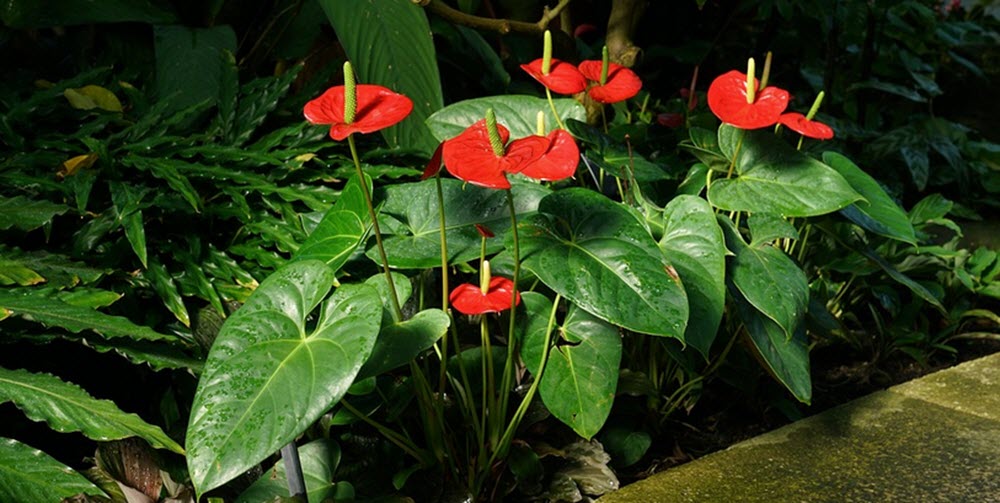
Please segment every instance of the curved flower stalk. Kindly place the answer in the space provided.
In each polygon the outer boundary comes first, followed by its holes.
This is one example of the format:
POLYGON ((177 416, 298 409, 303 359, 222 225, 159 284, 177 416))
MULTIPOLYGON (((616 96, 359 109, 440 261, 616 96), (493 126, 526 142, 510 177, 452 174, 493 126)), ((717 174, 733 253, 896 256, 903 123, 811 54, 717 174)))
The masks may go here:
POLYGON ((353 136, 354 133, 368 134, 395 125, 407 117, 413 108, 413 103, 409 98, 378 85, 360 85, 356 84, 351 64, 348 60, 343 67, 344 85, 330 88, 319 97, 306 103, 303 112, 305 117, 310 123, 320 125, 331 125, 330 136, 337 141, 347 139, 371 221, 383 269, 390 292, 394 321, 401 321, 403 317, 382 241, 381 233, 370 194, 363 173, 353 136))

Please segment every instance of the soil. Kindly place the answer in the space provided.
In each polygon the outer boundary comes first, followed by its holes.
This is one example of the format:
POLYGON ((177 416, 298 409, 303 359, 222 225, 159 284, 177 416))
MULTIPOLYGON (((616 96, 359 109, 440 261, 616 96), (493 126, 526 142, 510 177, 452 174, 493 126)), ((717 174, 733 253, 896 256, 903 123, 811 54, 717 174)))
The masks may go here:
POLYGON ((1000 352, 1000 340, 976 339, 953 343, 957 353, 938 352, 932 355, 925 365, 900 352, 876 362, 857 360, 857 353, 840 349, 814 350, 812 354, 813 402, 810 406, 795 404, 783 396, 766 403, 758 397, 748 397, 731 387, 723 385, 707 386, 705 393, 688 416, 677 414, 678 419, 668 425, 661 439, 656 440, 645 458, 633 466, 616 470, 622 486, 653 474, 704 456, 787 424, 880 390, 980 357, 1000 352))

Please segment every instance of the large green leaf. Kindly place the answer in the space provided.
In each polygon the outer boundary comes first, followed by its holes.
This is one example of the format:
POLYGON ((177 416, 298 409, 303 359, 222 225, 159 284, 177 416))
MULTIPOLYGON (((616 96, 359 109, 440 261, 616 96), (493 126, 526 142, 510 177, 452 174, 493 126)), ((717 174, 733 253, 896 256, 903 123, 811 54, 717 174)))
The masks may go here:
POLYGON ((725 304, 725 256, 727 252, 722 233, 711 207, 704 199, 693 196, 682 195, 674 198, 664 209, 664 234, 659 243, 660 250, 675 269, 682 281, 688 297, 690 314, 684 340, 706 357, 720 325, 725 304))
POLYGON ((756 309, 736 289, 729 289, 735 301, 738 314, 746 328, 754 347, 761 357, 770 373, 790 391, 801 402, 809 404, 811 400, 811 384, 808 342, 804 326, 800 325, 789 339, 782 329, 768 317, 756 309))
POLYGON ((22 196, 10 198, 0 197, 0 231, 15 227, 26 231, 35 229, 44 225, 52 220, 54 216, 62 214, 69 210, 67 206, 46 201, 29 199, 22 196))
MULTIPOLYGON (((417 183, 397 184, 386 188, 383 206, 379 217, 383 232, 387 234, 383 239, 390 266, 402 268, 427 268, 441 265, 439 201, 434 179, 417 183)), ((504 236, 509 233, 510 223, 509 209, 505 192, 469 185, 455 179, 441 179, 443 197, 446 216, 446 231, 449 263, 457 263, 472 260, 479 257, 481 238, 474 224, 486 225, 497 237, 487 240, 487 253, 495 253, 502 248, 504 236)), ((520 216, 536 211, 539 201, 552 191, 539 184, 513 182, 512 187, 515 209, 520 216)), ((368 251, 369 257, 378 262, 377 250, 373 248, 368 251)))
MULTIPOLYGON (((344 499, 344 492, 349 490, 352 496, 353 492, 348 484, 334 482, 333 476, 340 462, 341 454, 339 446, 334 440, 320 439, 298 447, 298 451, 306 489, 306 497, 309 502, 317 502, 344 499)), ((289 491, 287 482, 285 462, 282 458, 245 491, 236 498, 236 503, 253 503, 274 501, 280 497, 288 497, 289 491)))
POLYGON ((11 314, 49 326, 56 326, 77 333, 88 329, 107 338, 124 337, 139 340, 177 340, 174 336, 161 334, 148 327, 138 325, 122 317, 108 315, 87 307, 73 305, 55 297, 50 296, 48 292, 28 289, 0 289, 0 320, 11 314))
POLYGON ((408 320, 388 325, 381 329, 370 356, 357 375, 358 380, 379 375, 407 363, 417 357, 420 353, 429 348, 445 334, 450 324, 450 319, 448 315, 439 309, 428 309, 418 313, 408 320))
POLYGON ((95 399, 78 386, 63 381, 53 375, 32 373, 22 370, 11 370, 0 368, 0 403, 11 401, 31 420, 45 422, 53 429, 60 432, 80 432, 87 437, 99 441, 116 440, 134 436, 144 439, 156 448, 168 449, 180 453, 184 452, 183 448, 156 426, 145 422, 138 415, 122 412, 112 401, 95 399))
POLYGON ((219 100, 222 77, 227 70, 226 53, 236 53, 237 39, 232 28, 224 25, 207 28, 194 28, 178 25, 153 25, 156 62, 156 89, 161 100, 170 99, 167 113, 181 110, 206 100, 214 104, 219 100))
MULTIPOLYGON (((557 124, 547 100, 538 97, 519 95, 501 95, 465 100, 448 106, 431 115, 427 123, 434 135, 440 142, 456 136, 476 122, 484 118, 487 109, 492 108, 496 114, 497 122, 507 127, 510 131, 510 140, 537 134, 537 112, 544 112, 546 125, 550 130, 557 124)), ((556 109, 563 120, 573 119, 583 122, 586 118, 586 113, 582 105, 571 99, 554 99, 556 109)))
MULTIPOLYGON (((293 257, 292 261, 305 260, 321 260, 335 271, 339 270, 362 242, 371 224, 365 201, 357 177, 352 177, 345 186, 336 202, 325 215, 293 257)), ((368 185, 368 190, 372 191, 372 180, 366 176, 365 180, 368 185)))
POLYGON ((411 114, 398 125, 381 131, 390 146, 421 150, 430 155, 438 144, 425 124, 428 117, 443 106, 443 98, 433 42, 427 18, 423 9, 412 2, 401 0, 319 0, 321 5, 359 76, 362 83, 379 84, 409 97, 415 105, 411 114))
POLYGON ((543 198, 538 207, 539 214, 528 217, 520 227, 522 264, 548 286, 582 308, 604 320, 636 332, 677 338, 683 341, 688 317, 688 300, 679 278, 671 275, 669 265, 641 223, 623 206, 593 191, 571 187, 543 198))
POLYGON ((731 159, 737 155, 736 172, 732 178, 713 180, 708 191, 708 199, 715 206, 724 210, 772 213, 787 216, 811 216, 829 213, 840 209, 862 198, 838 172, 794 149, 768 131, 744 131, 723 124, 718 132, 721 150, 731 159))
POLYGON ((171 12, 162 10, 162 3, 148 0, 104 0, 97 2, 86 0, 10 0, 0 4, 0 20, 10 28, 42 28, 100 23, 137 22, 151 24, 159 24, 175 22, 177 17, 171 12))
POLYGON ((379 329, 383 307, 374 288, 362 285, 344 285, 326 300, 314 328, 307 327, 308 316, 327 294, 334 280, 334 272, 321 261, 301 261, 284 266, 266 279, 242 307, 226 321, 210 351, 195 397, 187 433, 189 473, 198 492, 203 493, 228 481, 259 462, 293 439, 341 398, 370 353, 379 329))
POLYGON ((809 297, 808 281, 803 271, 783 251, 766 244, 747 246, 728 218, 720 216, 719 219, 725 232, 728 249, 735 254, 730 264, 728 278, 749 303, 769 318, 790 338, 801 324, 807 312, 809 297))
POLYGON ((83 493, 98 496, 105 496, 104 492, 80 474, 41 451, 12 439, 0 438, 0 500, 21 503, 52 503, 83 493))
MULTIPOLYGON (((622 343, 617 328, 572 305, 563 323, 553 329, 551 337, 554 344, 541 376, 539 392, 545 406, 555 417, 572 428, 579 435, 589 440, 602 428, 610 413, 617 385, 622 349, 622 343)), ((524 339, 521 354, 527 367, 535 377, 539 375, 545 340, 545 333, 552 303, 542 295, 528 292, 521 297, 530 315, 541 323, 531 323, 524 339)))
POLYGON ((840 173, 865 200, 856 202, 841 210, 841 214, 856 224, 867 230, 877 234, 916 245, 915 233, 906 213, 889 197, 876 180, 862 170, 849 159, 841 154, 828 151, 823 154, 824 162, 840 173))

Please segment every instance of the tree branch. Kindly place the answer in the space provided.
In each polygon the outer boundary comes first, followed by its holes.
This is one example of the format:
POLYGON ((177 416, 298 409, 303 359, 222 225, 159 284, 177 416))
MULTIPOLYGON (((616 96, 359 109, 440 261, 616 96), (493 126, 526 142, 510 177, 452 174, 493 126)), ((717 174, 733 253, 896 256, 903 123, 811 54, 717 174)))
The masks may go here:
POLYGON ((539 34, 543 33, 551 21, 560 15, 571 0, 560 0, 554 8, 550 9, 546 6, 542 16, 539 21, 535 23, 504 19, 495 19, 467 14, 451 7, 440 0, 410 0, 415 3, 451 22, 480 30, 495 31, 501 34, 513 32, 539 34))
POLYGON ((611 60, 626 67, 630 67, 634 65, 641 49, 633 44, 632 39, 638 24, 646 8, 646 0, 613 0, 607 28, 606 42, 611 60))

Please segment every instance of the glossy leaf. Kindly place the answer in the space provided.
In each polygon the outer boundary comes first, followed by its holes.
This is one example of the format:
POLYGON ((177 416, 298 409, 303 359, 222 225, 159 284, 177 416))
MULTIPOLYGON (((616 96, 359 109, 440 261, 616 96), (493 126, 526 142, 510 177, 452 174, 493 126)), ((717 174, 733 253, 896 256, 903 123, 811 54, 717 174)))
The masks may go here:
MULTIPOLYGON (((324 216, 320 223, 312 232, 293 257, 292 261, 307 260, 321 260, 335 271, 339 270, 362 242, 371 224, 367 209, 357 177, 353 177, 345 186, 336 202, 324 216)), ((370 192, 372 187, 371 179, 366 176, 365 180, 370 192)))
POLYGON ((81 493, 98 496, 105 496, 104 492, 76 471, 39 450, 9 438, 0 438, 0 496, 6 501, 22 503, 49 503, 63 500, 81 493))
POLYGON ((0 403, 13 402, 30 420, 46 422, 52 429, 61 432, 79 432, 91 439, 99 441, 116 440, 131 437, 140 437, 154 447, 184 453, 183 448, 156 426, 143 421, 138 415, 122 412, 112 401, 95 399, 79 387, 49 374, 38 374, 25 371, 0 368, 0 403))
POLYGON ((370 356, 358 373, 357 380, 379 375, 403 365, 414 359, 445 335, 450 324, 450 317, 439 309, 428 309, 418 313, 408 320, 388 325, 381 329, 370 356))
POLYGON ((293 439, 342 397, 370 353, 379 329, 382 307, 375 289, 362 285, 344 285, 326 300, 314 328, 307 327, 307 317, 326 295, 333 283, 333 271, 320 261, 301 261, 282 267, 265 280, 243 306, 226 321, 210 352, 195 397, 187 435, 189 472, 199 494, 223 484, 259 462, 293 439))
MULTIPOLYGON (((383 232, 387 234, 383 239, 390 266, 401 268, 428 268, 441 266, 439 203, 434 179, 417 183, 397 184, 386 188, 384 200, 379 218, 383 232)), ((481 238, 474 224, 486 225, 498 236, 487 240, 487 253, 494 253, 502 249, 504 236, 509 233, 510 221, 509 209, 505 192, 465 185, 459 180, 441 179, 446 216, 446 232, 449 263, 458 263, 473 260, 479 256, 481 238)), ((538 203, 550 190, 536 183, 519 183, 515 181, 512 185, 515 208, 520 216, 536 211, 538 203)), ((379 260, 376 248, 369 248, 368 255, 374 262, 379 260)))
POLYGON ((784 218, 779 215, 768 213, 753 213, 747 220, 752 240, 750 246, 756 246, 770 243, 778 239, 788 238, 789 239, 799 239, 799 234, 795 227, 784 218))
POLYGON ((0 197, 0 230, 5 230, 14 227, 26 231, 33 230, 50 222, 56 215, 60 215, 69 210, 67 206, 46 201, 29 199, 22 196, 16 196, 12 198, 0 197))
POLYGON ((145 233, 140 205, 142 199, 147 191, 138 189, 127 184, 113 181, 109 185, 116 217, 117 224, 123 227, 127 239, 136 255, 144 267, 147 267, 147 251, 145 233))
MULTIPOLYGON (((500 95, 466 100, 450 105, 436 112, 427 119, 427 125, 440 142, 457 136, 469 127, 485 117, 486 110, 492 108, 496 114, 497 122, 509 128, 511 140, 522 138, 537 134, 537 112, 544 112, 547 128, 554 128, 557 123, 547 101, 541 98, 519 95, 500 95)), ((585 111, 582 105, 571 99, 554 99, 555 107, 562 119, 586 120, 585 111)))
POLYGON ((823 156, 824 162, 839 172, 864 199, 841 210, 841 214, 856 224, 869 231, 890 238, 913 244, 917 242, 913 227, 906 214, 881 187, 876 180, 862 170, 849 159, 841 154, 827 151, 823 156))
MULTIPOLYGON (((588 440, 602 428, 610 413, 614 399, 622 350, 622 343, 617 328, 572 305, 562 325, 553 328, 551 339, 554 345, 541 375, 539 394, 547 409, 557 418, 588 440)), ((532 294, 532 304, 528 305, 528 315, 543 321, 535 326, 542 328, 526 332, 521 353, 527 367, 536 377, 539 373, 545 341, 545 331, 552 303, 542 295, 532 294)))
POLYGON ((188 166, 185 162, 173 159, 159 158, 151 158, 129 155, 122 159, 123 164, 134 166, 142 170, 151 172, 154 176, 163 180, 186 200, 196 212, 199 212, 202 204, 200 197, 187 176, 180 172, 180 168, 188 166))
POLYGON ((358 74, 358 83, 382 85, 410 98, 414 104, 413 112, 400 125, 381 131, 389 146, 417 149, 431 153, 439 142, 435 140, 425 124, 427 118, 443 106, 443 97, 431 32, 424 9, 413 3, 394 0, 320 0, 320 4, 358 74))
POLYGON ((144 277, 148 279, 168 310, 173 313, 177 320, 189 327, 191 324, 191 319, 182 297, 172 276, 160 262, 154 260, 143 274, 144 277))
POLYGON ((769 373, 785 386, 800 402, 810 404, 812 394, 808 343, 804 326, 799 326, 791 338, 787 337, 785 331, 767 316, 757 310, 735 289, 729 289, 734 299, 738 315, 746 327, 752 343, 768 369, 769 373))
POLYGON ((935 294, 929 289, 900 271, 873 250, 867 247, 857 250, 869 260, 877 265, 891 278, 902 285, 908 288, 911 292, 929 303, 942 313, 947 313, 947 310, 935 294))
POLYGON ((59 282, 52 282, 41 273, 47 274, 47 270, 42 267, 49 264, 57 266, 62 264, 63 260, 70 262, 68 257, 63 257, 42 252, 35 252, 28 254, 17 248, 10 248, 0 245, 0 285, 7 286, 13 285, 30 286, 49 281, 52 286, 56 287, 67 286, 59 282))
POLYGON ((161 334, 148 327, 138 325, 123 317, 108 315, 87 307, 76 306, 38 291, 23 289, 16 290, 0 289, 0 320, 5 311, 14 315, 49 326, 57 326, 75 333, 87 330, 93 331, 107 338, 124 337, 137 340, 177 340, 174 336, 161 334))
POLYGON ((688 300, 680 280, 669 273, 668 264, 642 224, 623 206, 595 192, 572 187, 547 196, 539 204, 539 213, 523 220, 519 228, 522 264, 548 286, 585 310, 611 323, 637 332, 683 339, 688 317, 688 300))
POLYGON ((708 191, 708 199, 714 206, 723 210, 772 213, 785 216, 815 216, 838 210, 861 198, 837 171, 797 151, 768 131, 743 131, 724 125, 719 130, 720 149, 731 159, 738 154, 735 171, 739 175, 728 179, 714 179, 708 191))
POLYGON ((720 325, 725 304, 725 257, 727 252, 723 236, 711 207, 703 198, 682 195, 674 198, 664 209, 664 234, 658 245, 661 251, 680 277, 688 298, 690 315, 683 339, 706 358, 720 325))
POLYGON ((689 129, 689 140, 682 142, 679 146, 698 158, 706 167, 715 171, 724 173, 728 172, 729 165, 729 161, 720 149, 718 134, 710 130, 697 127, 693 127, 689 129))
POLYGON ((634 151, 630 151, 626 145, 616 141, 599 129, 574 119, 566 119, 565 123, 570 132, 582 142, 593 147, 594 152, 589 153, 587 157, 591 162, 595 163, 608 174, 625 179, 633 178, 637 181, 656 181, 670 178, 669 174, 658 164, 648 160, 640 154, 634 151))
POLYGON ((726 234, 727 247, 736 254, 729 265, 729 280, 748 302, 774 322, 790 339, 802 322, 808 309, 809 293, 807 278, 801 269, 782 251, 769 245, 747 246, 727 219, 720 217, 726 234))
MULTIPOLYGON (((328 439, 319 439, 298 447, 298 452, 306 488, 306 500, 313 502, 337 500, 338 492, 338 485, 334 480, 334 474, 338 467, 341 457, 341 450, 335 441, 328 439)), ((269 502, 281 497, 287 497, 289 493, 287 481, 285 463, 283 459, 276 463, 248 488, 235 499, 236 503, 248 503, 269 502)))

